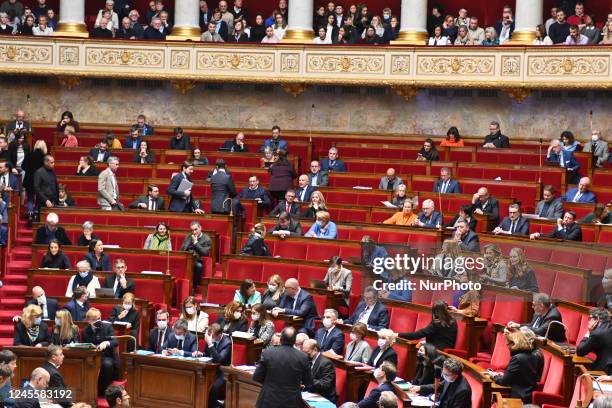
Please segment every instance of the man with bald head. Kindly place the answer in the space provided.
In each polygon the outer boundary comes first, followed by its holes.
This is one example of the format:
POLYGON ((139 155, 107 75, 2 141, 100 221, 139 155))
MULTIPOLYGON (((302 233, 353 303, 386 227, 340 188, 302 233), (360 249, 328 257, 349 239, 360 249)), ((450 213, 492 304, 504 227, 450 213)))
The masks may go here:
POLYGON ((309 184, 314 187, 318 187, 319 186, 323 187, 328 185, 329 181, 328 171, 322 171, 319 162, 315 160, 311 162, 310 167, 310 171, 307 175, 309 179, 309 184))
POLYGON ((321 348, 316 339, 307 339, 303 345, 303 352, 309 357, 313 382, 312 386, 305 388, 305 391, 319 394, 334 403, 337 401, 336 387, 336 382, 335 367, 331 360, 321 354, 321 348))
POLYGON ((489 222, 488 224, 490 230, 499 224, 499 203, 495 198, 491 197, 486 187, 482 187, 473 195, 472 202, 472 210, 474 214, 484 215, 487 216, 489 222))
POLYGON ((591 183, 590 177, 584 177, 579 180, 578 187, 575 187, 568 190, 562 200, 568 202, 583 203, 595 203, 597 202, 595 194, 589 190, 591 183))
POLYGON ((316 188, 310 185, 310 180, 308 175, 303 174, 298 177, 298 187, 296 190, 296 200, 300 202, 310 203, 310 199, 312 194, 316 189, 316 188))
POLYGON ((385 190, 394 191, 397 186, 404 184, 401 178, 397 176, 394 168, 389 168, 386 172, 385 176, 381 178, 378 189, 385 190))
POLYGON ((9 144, 13 139, 16 134, 22 131, 31 132, 32 130, 30 122, 25 120, 25 112, 21 109, 17 109, 15 113, 15 119, 8 122, 5 126, 5 131, 7 135, 9 144))
MULTIPOLYGON (((547 152, 546 158, 548 165, 558 166, 566 169, 568 183, 575 184, 578 182, 580 165, 575 158, 574 152, 562 149, 561 143, 559 139, 553 139, 551 142, 547 152)), ((562 135, 567 132, 563 132, 562 135)))
POLYGON ((37 367, 32 371, 30 379, 24 386, 22 390, 24 396, 29 397, 27 398, 19 399, 15 401, 15 407, 24 408, 40 408, 41 406, 38 398, 36 398, 36 393, 47 389, 50 381, 50 375, 48 371, 41 367, 37 367))
POLYGON ((42 309, 43 313, 43 319, 55 320, 56 311, 60 308, 57 300, 51 298, 47 298, 45 292, 43 288, 39 286, 32 287, 32 299, 28 300, 26 305, 38 305, 42 309))
POLYGON ((435 205, 434 201, 430 199, 425 199, 421 206, 422 210, 419 214, 415 225, 418 226, 428 228, 437 228, 441 225, 443 220, 441 213, 435 210, 435 205))
POLYGON ((304 322, 300 332, 304 332, 310 337, 314 337, 314 321, 319 316, 312 295, 300 287, 298 280, 294 278, 289 278, 285 284, 285 291, 280 300, 279 307, 274 308, 272 313, 275 318, 280 314, 284 314, 301 317, 304 322))

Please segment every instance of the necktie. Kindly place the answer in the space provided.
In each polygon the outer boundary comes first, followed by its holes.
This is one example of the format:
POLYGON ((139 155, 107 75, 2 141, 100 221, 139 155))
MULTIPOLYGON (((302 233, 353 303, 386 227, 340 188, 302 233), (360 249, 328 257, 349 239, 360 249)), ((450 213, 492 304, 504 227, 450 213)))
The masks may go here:
POLYGON ((433 46, 437 46, 437 39, 434 39, 434 41, 433 46))
POLYGON ((294 299, 293 304, 293 308, 294 310, 296 309, 297 299, 297 295, 294 299))
POLYGON ((448 185, 448 181, 445 181, 444 183, 443 181, 441 193, 446 193, 446 192, 448 185))
POLYGON ((329 333, 329 331, 325 331, 325 333, 321 342, 321 347, 323 347, 325 343, 329 333))
POLYGON ((369 306, 367 306, 362 312, 359 316, 359 320, 360 320, 365 316, 369 309, 369 306))
POLYGON ((573 202, 578 202, 582 195, 583 194, 579 191, 578 191, 573 200, 573 202))
POLYGON ((304 201, 305 197, 306 188, 302 189, 302 190, 300 198, 301 201, 304 201))
POLYGON ((155 200, 154 202, 153 198, 150 198, 149 206, 149 210, 151 211, 155 211, 155 200))
POLYGON ((510 230, 511 234, 513 234, 515 229, 515 223, 517 222, 513 221, 512 221, 510 230))
POLYGON ((288 202, 286 205, 286 212, 289 213, 290 213, 290 205, 288 202))
POLYGON ((119 279, 116 279, 115 284, 115 298, 117 298, 117 299, 121 297, 121 286, 119 282, 119 279))
POLYGON ((183 340, 178 340, 177 345, 177 349, 182 350, 183 346, 183 340))
POLYGON ((160 331, 158 331, 158 336, 156 349, 156 353, 158 354, 161 352, 161 348, 163 341, 163 336, 164 332, 160 331))

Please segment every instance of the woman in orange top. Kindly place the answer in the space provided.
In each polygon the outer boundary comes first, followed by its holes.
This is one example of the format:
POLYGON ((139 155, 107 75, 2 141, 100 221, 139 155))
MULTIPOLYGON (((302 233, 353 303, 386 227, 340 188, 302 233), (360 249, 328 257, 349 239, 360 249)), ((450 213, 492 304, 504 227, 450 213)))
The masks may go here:
POLYGON ((397 212, 391 217, 383 222, 384 224, 388 224, 408 226, 412 226, 418 218, 416 214, 412 212, 413 204, 411 200, 406 200, 403 205, 401 212, 397 212))
POLYGON ((440 145, 442 147, 464 147, 464 141, 462 140, 458 130, 456 127, 451 127, 447 132, 447 134, 446 139, 441 142, 440 145))
POLYGON ((76 136, 75 135, 75 128, 69 125, 65 127, 64 132, 64 137, 61 142, 60 146, 65 147, 78 147, 78 140, 76 136))

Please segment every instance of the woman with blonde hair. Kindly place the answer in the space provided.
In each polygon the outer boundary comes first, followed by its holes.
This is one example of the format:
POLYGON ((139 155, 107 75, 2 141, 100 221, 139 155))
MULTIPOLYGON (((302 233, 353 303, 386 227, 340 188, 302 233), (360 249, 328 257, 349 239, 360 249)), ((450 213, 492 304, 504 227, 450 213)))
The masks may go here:
POLYGON ((74 324, 72 317, 69 311, 64 309, 61 309, 56 312, 55 321, 55 326, 51 338, 51 344, 62 346, 66 346, 67 344, 80 342, 80 334, 78 326, 74 324))
POLYGON ((441 252, 433 259, 433 264, 429 270, 432 275, 434 275, 449 278, 456 277, 456 268, 462 268, 464 264, 464 260, 458 242, 452 239, 448 239, 443 242, 441 252))
POLYGON ((267 283, 267 288, 264 293, 262 297, 262 303, 268 311, 279 305, 281 297, 284 292, 284 283, 282 279, 279 274, 274 274, 269 277, 267 283))
POLYGON ((484 262, 484 268, 480 279, 481 283, 507 287, 507 271, 508 267, 502 256, 500 248, 494 244, 488 244, 484 246, 483 258, 484 262))
MULTIPOLYGON (((130 334, 138 340, 138 336, 140 325, 140 314, 135 305, 135 297, 133 293, 128 292, 122 295, 121 304, 113 307, 110 314, 109 321, 113 323, 118 322, 125 323, 126 329, 130 330, 130 334)), ((139 346, 133 342, 128 342, 128 351, 133 351, 135 346, 139 346)))
POLYGON ((231 336, 234 331, 247 332, 248 328, 248 322, 245 313, 245 307, 238 301, 232 301, 226 305, 224 314, 217 319, 217 322, 221 327, 224 333, 231 336))
POLYGON ((510 250, 508 258, 509 262, 509 281, 508 286, 511 288, 524 290, 534 292, 539 292, 539 289, 535 273, 531 267, 527 264, 525 254, 521 248, 515 247, 510 250))
POLYGON ((171 251, 172 247, 170 235, 170 229, 168 225, 164 222, 160 222, 156 227, 155 232, 148 235, 145 241, 144 245, 144 249, 155 250, 171 251))
POLYGON ((13 346, 23 346, 46 347, 49 343, 50 339, 47 325, 42 321, 43 311, 38 305, 28 305, 23 309, 21 318, 15 325, 13 346))
POLYGON ((382 329, 377 332, 378 336, 377 347, 373 350, 367 363, 368 366, 378 368, 384 361, 388 361, 397 366, 398 358, 397 354, 393 347, 397 337, 396 333, 389 329, 382 329))
POLYGON ((316 214, 316 221, 305 235, 305 237, 309 237, 327 239, 337 239, 337 229, 336 224, 330 221, 330 216, 329 212, 325 211, 318 211, 316 214))
POLYGON ((314 219, 316 218, 316 213, 319 211, 327 211, 325 198, 321 192, 317 190, 311 194, 310 204, 306 210, 302 213, 302 217, 314 219))
POLYGON ((64 137, 62 140, 60 144, 61 147, 78 147, 78 140, 75 134, 75 130, 73 126, 67 126, 65 127, 64 132, 64 137))
POLYGON ((200 310, 200 304, 194 296, 189 296, 183 301, 182 305, 180 317, 181 319, 185 319, 188 323, 188 330, 195 332, 202 333, 208 328, 209 318, 208 314, 200 310))
POLYGON ((264 241, 266 233, 266 229, 265 224, 261 223, 257 223, 253 228, 246 243, 241 250, 240 255, 263 256, 272 256, 271 252, 264 241))

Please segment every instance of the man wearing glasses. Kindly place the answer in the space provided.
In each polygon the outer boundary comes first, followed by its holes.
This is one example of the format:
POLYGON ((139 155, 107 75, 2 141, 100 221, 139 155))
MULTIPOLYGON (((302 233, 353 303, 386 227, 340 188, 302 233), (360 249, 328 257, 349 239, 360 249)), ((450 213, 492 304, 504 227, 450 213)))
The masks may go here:
POLYGON ((104 281, 103 288, 112 288, 115 294, 115 298, 122 298, 124 294, 129 292, 134 294, 135 286, 134 281, 130 279, 126 276, 127 267, 125 261, 122 259, 116 259, 114 263, 114 269, 115 275, 106 276, 104 281))
POLYGON ((519 204, 511 204, 509 207, 509 215, 504 218, 498 227, 493 230, 493 233, 497 235, 499 234, 514 235, 521 235, 525 236, 529 235, 529 220, 523 217, 522 217, 519 204))

